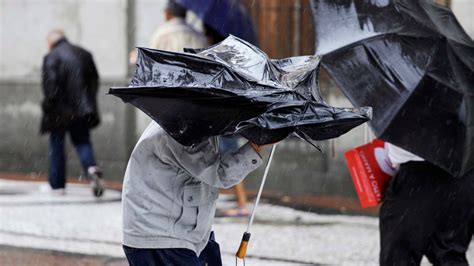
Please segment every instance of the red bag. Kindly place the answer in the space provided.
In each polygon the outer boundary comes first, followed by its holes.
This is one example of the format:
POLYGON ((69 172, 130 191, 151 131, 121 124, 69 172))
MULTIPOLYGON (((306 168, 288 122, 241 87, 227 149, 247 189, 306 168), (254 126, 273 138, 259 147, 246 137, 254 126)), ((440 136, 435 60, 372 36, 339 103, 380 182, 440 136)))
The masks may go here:
POLYGON ((363 208, 376 206, 382 202, 383 194, 391 177, 395 172, 388 158, 388 152, 383 141, 376 139, 369 143, 348 151, 345 154, 346 162, 361 204, 363 208))

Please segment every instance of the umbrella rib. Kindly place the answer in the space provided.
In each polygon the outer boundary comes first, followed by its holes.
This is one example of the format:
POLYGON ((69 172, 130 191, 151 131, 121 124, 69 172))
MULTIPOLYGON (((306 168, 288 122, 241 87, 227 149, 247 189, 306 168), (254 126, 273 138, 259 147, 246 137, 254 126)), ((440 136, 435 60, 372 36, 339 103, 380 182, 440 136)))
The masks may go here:
MULTIPOLYGON (((348 98, 351 103, 355 102, 353 98, 347 93, 346 94, 345 90, 341 90, 344 95, 348 98)), ((336 79, 333 78, 334 81, 339 88, 343 88, 342 84, 336 79)), ((330 69, 329 68, 325 68, 328 73, 332 76, 331 73, 332 73, 330 69)), ((392 119, 394 115, 395 117, 396 112, 392 112, 390 119, 391 117, 392 119)), ((385 131, 386 128, 384 128, 380 131, 382 132, 385 131)), ((358 108, 363 107, 361 106, 354 106, 358 108)), ((405 103, 409 96, 408 96, 404 103, 405 103)), ((323 63, 322 62, 324 68, 324 61, 323 63)), ((402 107, 404 105, 403 103, 402 107)), ((399 110, 398 108, 397 111, 399 110)), ((411 96, 411 93, 410 94, 411 96)), ((370 124, 370 121, 369 122, 370 124)))

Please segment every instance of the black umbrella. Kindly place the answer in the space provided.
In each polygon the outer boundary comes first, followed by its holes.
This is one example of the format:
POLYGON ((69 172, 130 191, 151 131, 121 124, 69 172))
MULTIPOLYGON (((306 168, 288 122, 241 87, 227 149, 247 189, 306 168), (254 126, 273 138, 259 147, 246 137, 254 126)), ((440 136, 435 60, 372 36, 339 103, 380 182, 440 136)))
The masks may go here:
POLYGON ((240 134, 257 144, 265 144, 277 142, 294 133, 307 141, 327 139, 337 137, 369 119, 371 108, 352 109, 331 107, 324 102, 319 94, 318 79, 319 56, 297 57, 279 60, 269 60, 265 54, 254 46, 231 35, 222 42, 196 54, 188 53, 176 53, 150 49, 140 48, 136 71, 129 87, 121 88, 111 88, 108 92, 132 104, 146 113, 174 138, 183 145, 191 145, 202 141, 212 136, 240 134))
POLYGON ((373 106, 374 116, 370 124, 377 136, 418 155, 458 176, 463 174, 474 167, 474 109, 472 104, 474 89, 474 43, 464 31, 450 10, 426 0, 313 0, 312 4, 316 33, 316 54, 322 56, 322 66, 336 82, 355 106, 373 106))

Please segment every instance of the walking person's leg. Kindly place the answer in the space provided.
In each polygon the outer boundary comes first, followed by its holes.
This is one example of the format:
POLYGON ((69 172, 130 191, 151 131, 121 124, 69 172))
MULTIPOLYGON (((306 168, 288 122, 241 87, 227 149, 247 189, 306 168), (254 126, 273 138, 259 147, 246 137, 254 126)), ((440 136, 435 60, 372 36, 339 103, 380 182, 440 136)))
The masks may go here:
POLYGON ((218 217, 248 217, 249 213, 247 197, 245 187, 243 181, 242 182, 235 185, 231 188, 233 191, 236 200, 237 206, 236 208, 218 209, 215 216, 218 217))
POLYGON ((242 211, 242 212, 246 212, 245 215, 248 215, 248 211, 247 206, 248 203, 247 196, 245 188, 243 181, 234 186, 235 194, 236 196, 238 209, 242 211))
POLYGON ((96 163, 93 149, 92 144, 90 140, 90 133, 87 124, 80 121, 77 122, 73 123, 69 130, 71 138, 86 175, 91 179, 91 183, 94 195, 98 197, 102 195, 104 190, 102 178, 102 173, 96 163))
POLYGON ((75 145, 76 151, 80 160, 85 173, 90 174, 91 171, 93 171, 92 168, 96 168, 97 166, 93 150, 92 145, 89 141, 84 143, 78 143, 75 145))
POLYGON ((430 241, 430 247, 427 253, 428 260, 434 265, 448 265, 465 266, 469 265, 466 257, 466 253, 469 247, 474 231, 473 227, 474 223, 474 171, 470 171, 472 172, 461 178, 446 177, 446 184, 443 191, 439 195, 445 205, 439 207, 444 211, 438 220, 438 226, 430 241))
POLYGON ((436 219, 441 214, 440 207, 439 191, 443 189, 439 176, 439 169, 427 163, 421 162, 409 162, 411 163, 402 164, 398 172, 393 178, 385 193, 384 200, 379 213, 380 239, 381 248, 380 255, 380 266, 388 265, 392 266, 399 265, 419 265, 429 246, 429 242, 430 238, 437 226, 436 219))
POLYGON ((64 189, 66 184, 66 160, 64 148, 65 130, 52 130, 49 137, 49 167, 48 180, 50 185, 53 190, 60 189, 64 189))

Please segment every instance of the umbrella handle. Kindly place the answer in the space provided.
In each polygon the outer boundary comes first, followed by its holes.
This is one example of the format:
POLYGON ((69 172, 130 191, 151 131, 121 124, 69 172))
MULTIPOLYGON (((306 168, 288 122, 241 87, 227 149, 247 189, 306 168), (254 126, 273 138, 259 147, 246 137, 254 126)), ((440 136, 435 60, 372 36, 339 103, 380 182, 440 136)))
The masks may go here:
POLYGON ((251 234, 248 232, 244 232, 240 245, 236 254, 236 257, 241 259, 245 259, 246 254, 248 245, 248 243, 250 239, 251 234))

